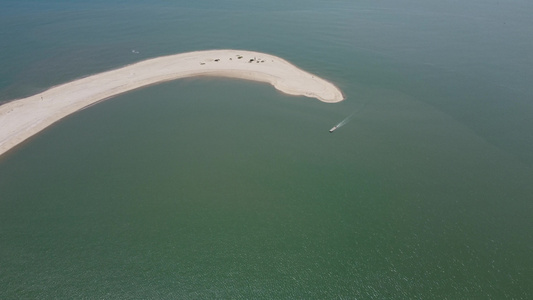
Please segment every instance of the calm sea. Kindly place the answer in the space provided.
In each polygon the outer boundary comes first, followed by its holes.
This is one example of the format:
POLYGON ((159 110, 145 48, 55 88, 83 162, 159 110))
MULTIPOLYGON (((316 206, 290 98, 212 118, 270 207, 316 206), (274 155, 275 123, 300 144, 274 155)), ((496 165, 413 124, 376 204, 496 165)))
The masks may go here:
POLYGON ((153 86, 124 94, 69 116, 0 158, 0 299, 522 299, 533 298, 533 24, 533 2, 525 0, 423 1, 419 0, 195 1, 135 1, 0 0, 0 103, 34 94, 54 85, 149 58, 188 51, 225 48, 254 50, 275 54, 338 85, 348 98, 340 104, 326 104, 313 99, 284 95, 265 84, 228 79, 192 78, 153 86), (353 113, 353 119, 331 135, 327 130, 353 113))

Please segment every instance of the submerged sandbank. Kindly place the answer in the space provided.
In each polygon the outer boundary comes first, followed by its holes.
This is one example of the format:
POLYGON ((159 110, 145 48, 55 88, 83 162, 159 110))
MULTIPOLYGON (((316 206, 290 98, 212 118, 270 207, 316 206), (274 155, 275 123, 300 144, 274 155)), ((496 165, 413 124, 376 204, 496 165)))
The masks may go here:
POLYGON ((97 74, 57 86, 38 94, 22 99, 12 101, 0 106, 0 155, 47 127, 64 117, 97 102, 128 91, 156 83, 188 77, 197 76, 215 76, 230 77, 271 83, 275 88, 287 94, 304 96, 316 98, 324 102, 335 103, 344 99, 340 90, 329 82, 314 75, 300 69, 279 57, 263 53, 249 51, 231 50, 211 50, 185 53, 155 58, 143 61, 117 69, 97 74))

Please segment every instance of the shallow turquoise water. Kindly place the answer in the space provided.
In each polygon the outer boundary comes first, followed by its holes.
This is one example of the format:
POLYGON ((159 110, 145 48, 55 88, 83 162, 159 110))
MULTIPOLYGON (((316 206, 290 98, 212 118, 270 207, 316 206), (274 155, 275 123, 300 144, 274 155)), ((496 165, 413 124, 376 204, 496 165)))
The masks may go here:
POLYGON ((4 101, 31 94, 65 81, 151 57, 200 49, 235 48, 258 50, 278 55, 337 84, 347 96, 346 102, 328 105, 308 98, 283 95, 267 85, 226 79, 198 78, 166 83, 125 94, 72 115, 0 158, 0 298, 365 298, 524 298, 532 297, 532 187, 531 87, 526 80, 532 76, 530 3, 517 1, 503 7, 496 2, 470 1, 466 4, 326 1, 249 3, 242 1, 201 2, 196 4, 139 1, 131 2, 1 1, 0 39, 10 41, 0 55, 0 99, 4 101), (326 131, 354 111, 354 119, 333 134, 326 131))

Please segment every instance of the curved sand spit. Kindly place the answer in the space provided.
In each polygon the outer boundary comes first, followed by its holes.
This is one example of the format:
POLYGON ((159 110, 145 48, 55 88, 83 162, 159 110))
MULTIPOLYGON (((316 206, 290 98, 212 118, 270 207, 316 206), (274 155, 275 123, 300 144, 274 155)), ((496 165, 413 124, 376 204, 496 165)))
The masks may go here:
POLYGON ((287 94, 313 97, 325 102, 338 102, 343 100, 343 96, 340 90, 331 83, 300 69, 279 57, 257 52, 233 50, 214 50, 210 51, 199 51, 161 57, 143 61, 114 70, 101 73, 60 85, 33 96, 9 102, 0 106, 0 155, 35 134, 64 117, 97 102, 128 91, 152 84, 186 77, 199 76, 219 76, 245 79, 270 83, 277 89, 287 94))

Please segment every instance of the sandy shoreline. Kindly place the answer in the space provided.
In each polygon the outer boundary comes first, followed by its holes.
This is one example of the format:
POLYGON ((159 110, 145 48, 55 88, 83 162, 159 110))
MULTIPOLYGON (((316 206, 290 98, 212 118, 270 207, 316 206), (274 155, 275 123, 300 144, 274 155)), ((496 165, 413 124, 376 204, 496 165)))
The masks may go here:
POLYGON ((41 93, 25 98, 12 101, 0 106, 0 155, 59 120, 68 115, 95 103, 128 91, 156 83, 194 76, 222 76, 270 83, 277 89, 287 94, 311 97, 330 103, 338 102, 344 99, 340 90, 329 82, 305 71, 276 56, 258 52, 234 50, 212 50, 185 53, 149 59, 120 68, 79 79, 51 88, 41 93))

